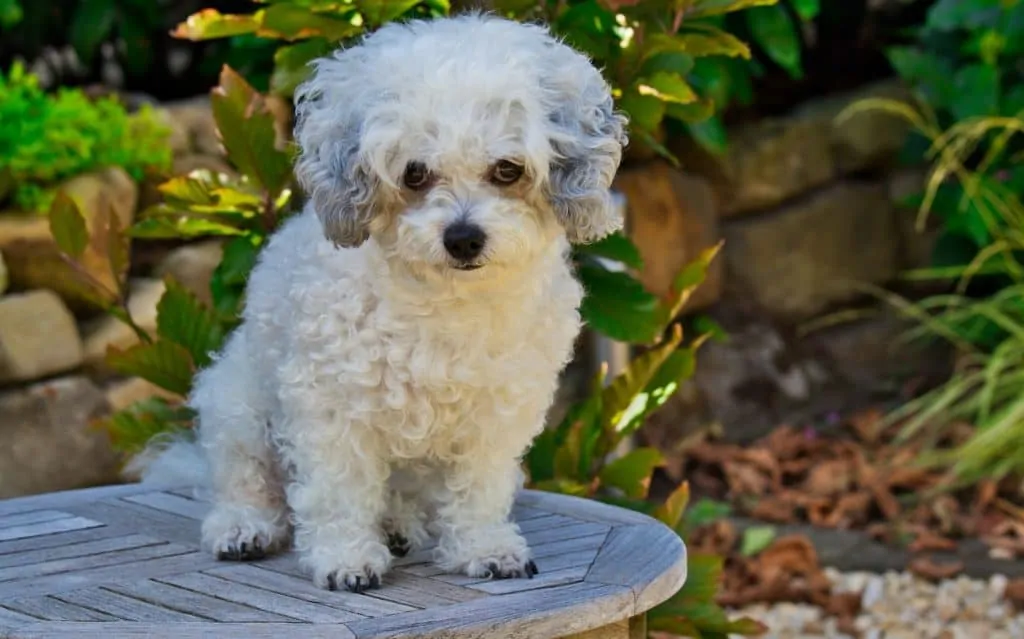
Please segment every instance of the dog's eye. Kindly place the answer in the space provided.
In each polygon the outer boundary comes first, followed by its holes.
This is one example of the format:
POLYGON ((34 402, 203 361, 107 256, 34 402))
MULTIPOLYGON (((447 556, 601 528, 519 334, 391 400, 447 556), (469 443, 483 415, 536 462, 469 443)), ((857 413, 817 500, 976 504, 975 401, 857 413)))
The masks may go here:
POLYGON ((501 160, 495 164, 492 169, 490 178, 493 183, 500 185, 511 185, 518 181, 522 176, 524 172, 523 166, 507 160, 501 160))
POLYGON ((407 164, 403 177, 403 182, 405 186, 413 190, 419 190, 428 186, 432 180, 432 175, 426 165, 420 162, 411 162, 407 164))

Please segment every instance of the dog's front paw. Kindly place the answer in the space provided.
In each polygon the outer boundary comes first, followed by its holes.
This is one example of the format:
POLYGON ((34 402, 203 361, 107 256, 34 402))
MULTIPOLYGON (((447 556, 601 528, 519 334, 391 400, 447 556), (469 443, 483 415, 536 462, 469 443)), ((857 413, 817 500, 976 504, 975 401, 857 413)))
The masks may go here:
POLYGON ((367 542, 351 548, 339 548, 332 551, 322 548, 313 552, 305 561, 312 569, 314 581, 318 586, 332 591, 345 589, 355 593, 380 586, 382 578, 390 566, 391 554, 387 546, 378 542, 367 542))
POLYGON ((240 561, 259 560, 287 543, 288 531, 276 513, 248 507, 231 507, 219 506, 214 508, 204 521, 202 529, 203 542, 219 560, 240 561))
POLYGON ((499 529, 443 540, 439 547, 438 563, 442 568, 455 572, 461 572, 472 577, 487 579, 530 578, 539 573, 537 567, 531 558, 531 554, 525 539, 511 528, 499 529))

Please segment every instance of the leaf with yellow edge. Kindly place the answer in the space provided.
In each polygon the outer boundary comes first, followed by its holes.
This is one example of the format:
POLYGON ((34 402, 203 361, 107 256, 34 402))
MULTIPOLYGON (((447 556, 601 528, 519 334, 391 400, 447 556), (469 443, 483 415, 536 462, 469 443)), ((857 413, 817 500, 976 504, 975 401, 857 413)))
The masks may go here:
POLYGON ((672 294, 673 298, 669 307, 671 311, 670 317, 676 317, 681 311, 694 292, 705 280, 711 263, 724 245, 724 241, 720 241, 715 245, 703 250, 696 259, 685 266, 676 276, 673 281, 672 294))
POLYGON ((684 481, 666 498, 665 502, 656 509, 654 515, 658 520, 675 530, 678 528, 690 499, 690 491, 688 483, 684 481))
POLYGON ((83 253, 89 241, 89 235, 85 221, 76 202, 63 191, 58 191, 49 211, 49 223, 51 234, 58 248, 73 259, 79 258, 83 253))
POLYGON ((669 338, 640 356, 632 360, 626 370, 614 379, 602 392, 602 402, 601 423, 606 433, 613 434, 637 395, 644 390, 666 359, 676 350, 682 339, 682 327, 675 325, 669 338))
POLYGON ((174 29, 171 34, 175 38, 197 41, 221 38, 253 33, 260 27, 262 15, 261 11, 251 14, 223 14, 214 9, 204 9, 191 15, 174 29))
POLYGON ((628 497, 641 499, 647 497, 652 474, 655 468, 663 466, 665 461, 663 456, 657 448, 644 447, 635 449, 616 459, 607 464, 600 472, 599 477, 602 485, 620 489, 628 497))

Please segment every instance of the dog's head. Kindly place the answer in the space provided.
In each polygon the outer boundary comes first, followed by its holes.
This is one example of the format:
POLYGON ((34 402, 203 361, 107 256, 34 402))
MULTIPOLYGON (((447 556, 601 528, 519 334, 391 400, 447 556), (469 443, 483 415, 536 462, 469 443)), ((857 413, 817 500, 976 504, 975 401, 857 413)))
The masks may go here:
POLYGON ((609 199, 609 188, 625 145, 625 118, 614 111, 608 85, 587 58, 551 37, 544 28, 495 18, 472 15, 442 20, 388 25, 364 39, 361 44, 316 61, 313 76, 297 90, 298 178, 312 199, 327 237, 341 247, 356 247, 372 236, 395 257, 428 268, 451 272, 526 264, 564 235, 572 242, 592 242, 620 228, 622 221, 609 199))

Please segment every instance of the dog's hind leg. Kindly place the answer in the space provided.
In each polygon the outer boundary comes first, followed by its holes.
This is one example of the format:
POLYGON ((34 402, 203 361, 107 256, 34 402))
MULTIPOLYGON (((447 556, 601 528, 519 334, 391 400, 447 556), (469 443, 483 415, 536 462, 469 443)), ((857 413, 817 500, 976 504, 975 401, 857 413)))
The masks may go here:
POLYGON ((252 364, 245 349, 245 334, 239 330, 229 340, 222 357, 199 375, 190 404, 197 410, 199 422, 199 440, 209 462, 214 505, 202 524, 203 545, 221 559, 242 560, 255 559, 286 546, 289 539, 288 514, 283 488, 282 473, 271 447, 268 431, 271 410, 265 393, 260 392, 252 364))

